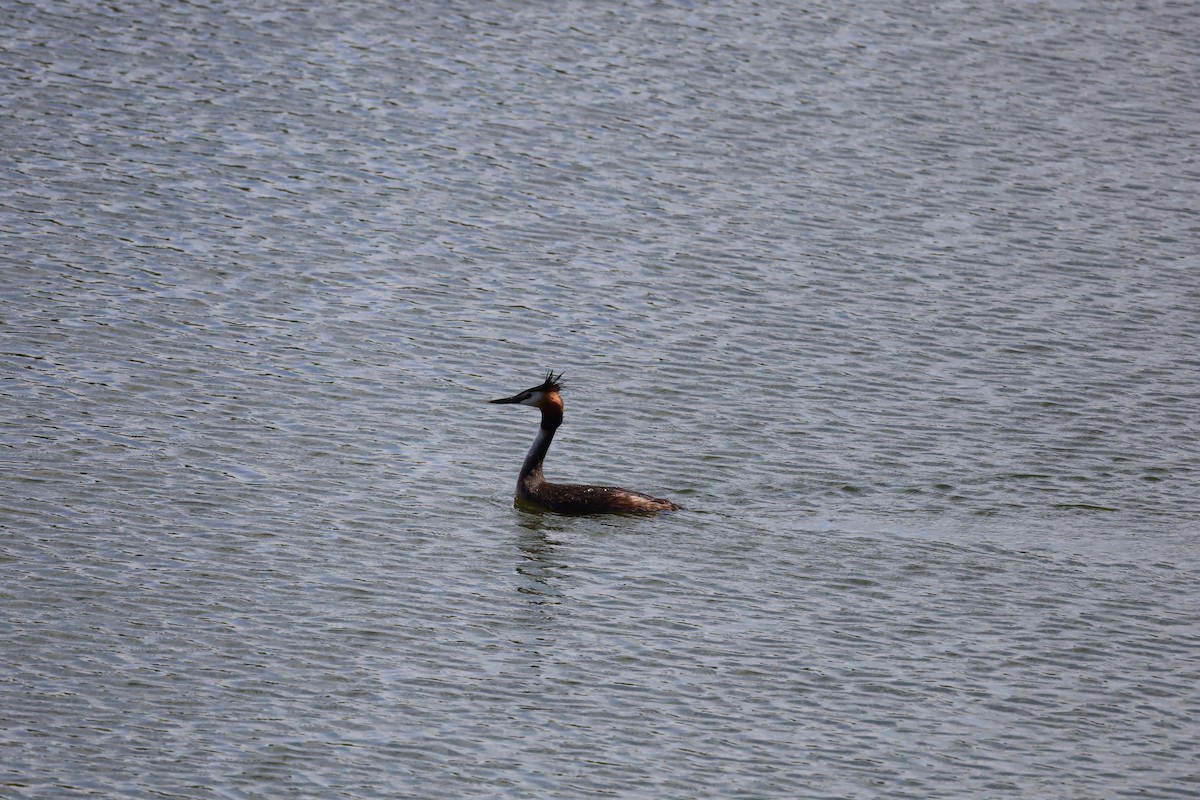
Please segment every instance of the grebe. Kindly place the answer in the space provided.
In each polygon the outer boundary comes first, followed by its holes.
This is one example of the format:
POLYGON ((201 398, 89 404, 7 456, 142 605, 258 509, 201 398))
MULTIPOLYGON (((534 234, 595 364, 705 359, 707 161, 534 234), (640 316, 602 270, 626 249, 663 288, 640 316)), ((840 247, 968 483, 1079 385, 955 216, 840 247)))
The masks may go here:
POLYGON ((614 513, 626 512, 655 512, 680 509, 680 506, 670 501, 616 487, 549 483, 543 476, 542 465, 556 431, 563 419, 563 404, 560 394, 562 373, 556 376, 551 370, 543 383, 510 397, 488 401, 494 404, 522 404, 540 409, 542 415, 540 428, 520 470, 516 490, 517 498, 549 510, 569 514, 614 513))

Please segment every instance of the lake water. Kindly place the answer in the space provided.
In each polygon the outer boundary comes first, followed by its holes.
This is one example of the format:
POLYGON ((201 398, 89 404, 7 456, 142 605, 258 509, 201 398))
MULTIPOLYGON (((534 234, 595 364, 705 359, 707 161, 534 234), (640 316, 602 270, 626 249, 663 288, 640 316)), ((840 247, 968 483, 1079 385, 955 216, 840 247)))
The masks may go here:
POLYGON ((1184 798, 1200 794, 1200 23, 1187 2, 694 2, 131 3, 7 2, 0 13, 0 793, 15 798, 1184 798), (538 383, 549 368, 566 372, 566 419, 546 465, 550 479, 615 483, 680 501, 687 510, 657 517, 571 518, 513 508, 512 485, 538 419, 530 409, 484 404, 538 383))

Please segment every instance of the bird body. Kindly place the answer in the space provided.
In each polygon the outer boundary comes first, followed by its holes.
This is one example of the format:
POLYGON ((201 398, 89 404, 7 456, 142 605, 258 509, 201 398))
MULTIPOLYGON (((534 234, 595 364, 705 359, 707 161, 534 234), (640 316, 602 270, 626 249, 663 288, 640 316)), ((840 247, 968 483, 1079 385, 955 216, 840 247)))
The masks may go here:
POLYGON ((555 484, 544 480, 542 465, 556 431, 563 421, 563 404, 560 394, 562 388, 561 373, 556 376, 550 371, 542 384, 510 397, 489 401, 495 404, 517 404, 535 407, 541 411, 541 423, 535 439, 522 464, 515 493, 519 501, 564 514, 629 513, 678 510, 680 506, 668 500, 617 487, 574 484, 555 484))

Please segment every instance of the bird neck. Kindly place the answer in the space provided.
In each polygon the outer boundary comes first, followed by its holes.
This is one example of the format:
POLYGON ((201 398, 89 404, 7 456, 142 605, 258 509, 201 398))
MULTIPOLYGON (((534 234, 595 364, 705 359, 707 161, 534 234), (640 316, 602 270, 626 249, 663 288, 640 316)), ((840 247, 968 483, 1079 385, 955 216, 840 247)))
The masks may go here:
POLYGON ((540 427, 532 445, 525 458, 520 473, 519 482, 524 483, 528 477, 535 482, 540 482, 544 480, 542 476, 542 464, 547 453, 556 431, 562 421, 562 406, 552 406, 541 408, 542 418, 540 427))

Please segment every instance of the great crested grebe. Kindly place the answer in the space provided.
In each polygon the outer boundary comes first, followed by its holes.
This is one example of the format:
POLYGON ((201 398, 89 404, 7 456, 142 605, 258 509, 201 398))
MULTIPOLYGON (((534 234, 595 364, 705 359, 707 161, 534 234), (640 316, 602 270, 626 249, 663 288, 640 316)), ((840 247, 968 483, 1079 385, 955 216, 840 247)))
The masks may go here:
POLYGON ((563 404, 560 394, 562 373, 556 376, 551 370, 543 383, 510 397, 488 401, 494 404, 520 404, 538 408, 541 412, 541 426, 522 465, 517 482, 516 493, 519 499, 552 511, 569 514, 615 513, 626 512, 655 512, 682 508, 671 501, 616 487, 549 483, 543 476, 542 465, 556 431, 563 419, 563 404))

